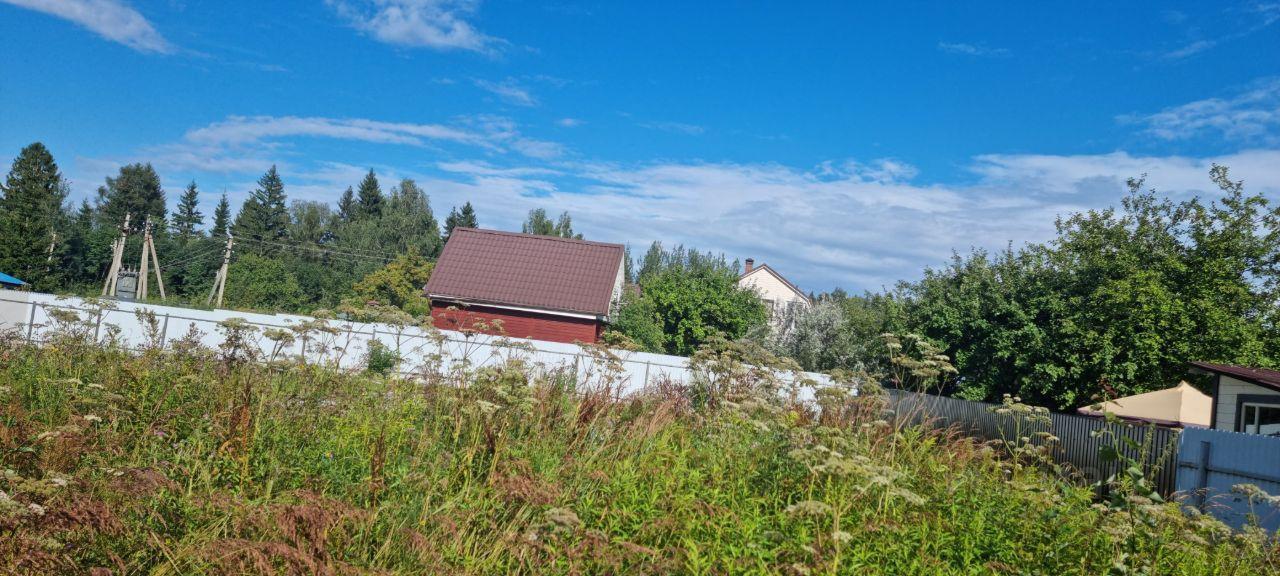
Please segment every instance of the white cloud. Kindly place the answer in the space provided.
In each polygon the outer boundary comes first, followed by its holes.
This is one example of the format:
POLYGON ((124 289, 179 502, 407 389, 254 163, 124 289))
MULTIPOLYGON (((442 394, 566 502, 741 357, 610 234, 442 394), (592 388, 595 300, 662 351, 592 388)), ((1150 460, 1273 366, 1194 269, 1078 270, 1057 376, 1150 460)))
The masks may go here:
POLYGON ((1166 52, 1161 56, 1166 59, 1175 60, 1185 58, 1208 50, 1216 46, 1218 42, 1210 40, 1197 40, 1179 48, 1166 52))
POLYGON ((567 118, 562 118, 556 121, 556 124, 562 127, 570 128, 577 127, 583 125, 585 121, 575 118, 569 117, 565 117, 567 118))
POLYGON ((437 140, 484 146, 492 144, 486 135, 437 124, 396 123, 361 119, 342 119, 315 117, 231 116, 227 120, 189 131, 184 138, 188 141, 207 144, 240 144, 284 137, 305 136, 344 139, 381 143, 422 145, 425 140, 437 140))
POLYGON ((515 105, 530 107, 538 105, 538 101, 530 91, 513 78, 506 78, 505 80, 498 82, 474 78, 473 82, 476 86, 497 96, 503 101, 515 105))
POLYGON ((657 130, 686 135, 702 135, 707 130, 703 126, 685 123, 668 121, 652 121, 650 122, 641 122, 636 125, 644 128, 657 130))
POLYGON ((1210 134, 1234 141, 1272 143, 1280 141, 1280 77, 1257 82, 1253 87, 1229 98, 1210 98, 1168 108, 1150 115, 1127 115, 1117 118, 1123 123, 1144 125, 1149 134, 1164 140, 1180 140, 1210 134))
POLYGON ((354 27, 385 43, 411 47, 423 47, 441 50, 465 50, 486 53, 494 53, 505 42, 479 32, 468 20, 477 10, 478 0, 325 0, 331 7, 354 27))
MULTIPOLYGON (((198 178, 203 187, 215 192, 225 182, 234 202, 271 163, 279 164, 291 198, 333 201, 339 192, 358 181, 369 167, 302 154, 302 138, 338 139, 409 148, 450 144, 449 159, 427 164, 373 166, 386 183, 410 176, 429 192, 438 211, 471 200, 485 227, 516 229, 531 207, 569 211, 588 238, 629 243, 641 250, 652 240, 682 244, 772 264, 806 289, 874 289, 918 276, 923 267, 945 263, 952 251, 978 247, 994 249, 1052 238, 1056 216, 1119 204, 1128 178, 1148 174, 1148 185, 1179 200, 1196 194, 1215 199, 1217 192, 1206 175, 1212 162, 1226 164, 1249 190, 1280 195, 1280 149, 1249 150, 1219 157, 1141 156, 1122 151, 1083 155, 992 154, 977 156, 965 166, 972 176, 948 183, 928 182, 918 168, 897 159, 828 161, 809 168, 772 163, 698 162, 694 161, 612 162, 565 159, 557 144, 527 139, 512 120, 498 116, 473 116, 442 124, 416 124, 357 119, 282 117, 234 117, 192 130, 179 142, 140 151, 136 159, 153 160, 162 174, 179 186, 195 175, 216 172, 227 176, 198 178)), ((89 183, 95 186, 120 163, 100 164, 89 183)), ((74 174, 84 174, 91 161, 77 159, 74 174)))
POLYGON ((151 23, 136 10, 127 4, 117 0, 0 0, 2 2, 48 14, 70 21, 84 27, 105 38, 141 52, 167 54, 176 50, 154 27, 151 23))
POLYGON ((642 249, 652 239, 695 246, 739 257, 771 262, 806 289, 822 290, 835 286, 873 289, 918 276, 922 267, 944 264, 952 251, 978 247, 994 249, 1052 238, 1056 216, 1119 204, 1128 178, 1149 174, 1147 184, 1176 198, 1217 196, 1207 174, 1212 162, 1226 163, 1251 191, 1280 194, 1280 175, 1270 168, 1280 161, 1280 150, 1258 150, 1211 158, 1133 156, 1124 152, 1093 155, 984 155, 970 165, 978 180, 962 185, 916 183, 913 168, 895 161, 825 163, 812 169, 766 164, 666 162, 649 164, 557 163, 553 172, 535 168, 504 168, 468 163, 440 166, 446 173, 430 182, 445 205, 473 201, 487 226, 515 229, 529 208, 542 207, 572 212, 576 225, 590 238, 630 243, 642 249))
POLYGON ((969 56, 984 57, 1000 57, 1007 56, 1011 53, 1008 49, 1000 48, 993 48, 982 45, 978 45, 967 43, 955 43, 939 42, 937 46, 939 50, 944 52, 969 56))

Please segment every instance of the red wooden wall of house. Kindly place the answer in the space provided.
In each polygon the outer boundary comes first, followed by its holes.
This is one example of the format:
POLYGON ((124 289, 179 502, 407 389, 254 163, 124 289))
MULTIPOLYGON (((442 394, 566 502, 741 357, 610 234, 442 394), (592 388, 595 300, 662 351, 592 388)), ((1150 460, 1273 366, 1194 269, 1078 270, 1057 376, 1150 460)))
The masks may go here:
MULTIPOLYGON (((443 330, 476 330, 476 323, 489 324, 496 320, 501 320, 501 334, 511 337, 568 343, 580 342, 591 343, 597 342, 603 329, 603 323, 597 320, 567 317, 529 312, 479 306, 450 309, 451 304, 432 302, 433 326, 443 330)), ((490 327, 482 331, 488 333, 500 333, 490 327)))

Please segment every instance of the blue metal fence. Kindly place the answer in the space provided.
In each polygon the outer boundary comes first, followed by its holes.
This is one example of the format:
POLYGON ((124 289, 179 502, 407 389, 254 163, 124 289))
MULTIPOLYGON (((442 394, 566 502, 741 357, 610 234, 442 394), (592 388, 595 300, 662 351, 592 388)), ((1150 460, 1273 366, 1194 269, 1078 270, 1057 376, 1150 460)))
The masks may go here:
POLYGON ((1268 495, 1280 495, 1280 437, 1264 436, 1206 429, 1188 429, 1181 436, 1176 489, 1188 497, 1187 502, 1237 528, 1254 522, 1272 532, 1280 529, 1280 505, 1246 488, 1233 490, 1236 486, 1253 485, 1268 495))

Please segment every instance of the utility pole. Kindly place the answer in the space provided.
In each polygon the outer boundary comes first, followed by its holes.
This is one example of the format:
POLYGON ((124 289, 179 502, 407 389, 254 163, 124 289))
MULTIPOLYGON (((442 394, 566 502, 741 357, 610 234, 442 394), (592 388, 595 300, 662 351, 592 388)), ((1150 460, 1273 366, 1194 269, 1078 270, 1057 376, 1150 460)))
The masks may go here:
POLYGON ((57 232, 55 230, 52 234, 51 242, 47 251, 46 272, 48 272, 53 260, 54 249, 58 238, 57 232))
POLYGON ((215 277, 215 281, 207 302, 207 304, 217 307, 221 307, 227 278, 229 261, 232 253, 233 244, 233 237, 228 231, 227 238, 227 242, 225 247, 223 261, 215 277), (216 305, 214 303, 216 296, 216 305))
POLYGON ((120 229, 120 235, 115 242, 113 246, 113 259, 103 286, 102 296, 115 296, 118 275, 121 268, 123 252, 127 238, 131 214, 127 213, 120 229))
POLYGON ((148 297, 149 289, 149 263, 154 263, 156 278, 162 300, 165 299, 165 295, 162 277, 162 273, 155 250, 152 231, 153 226, 148 215, 144 228, 144 232, 139 273, 137 299, 144 300, 148 297))
POLYGON ((162 275, 162 271, 159 263, 154 244, 152 230, 152 226, 148 220, 146 239, 146 245, 150 252, 155 271, 156 279, 160 294, 161 299, 165 301, 166 297, 162 275))
POLYGON ((138 279, 137 284, 136 299, 140 301, 146 301, 148 290, 148 274, 149 270, 148 249, 148 240, 150 236, 150 219, 148 215, 144 223, 143 230, 143 236, 138 279))

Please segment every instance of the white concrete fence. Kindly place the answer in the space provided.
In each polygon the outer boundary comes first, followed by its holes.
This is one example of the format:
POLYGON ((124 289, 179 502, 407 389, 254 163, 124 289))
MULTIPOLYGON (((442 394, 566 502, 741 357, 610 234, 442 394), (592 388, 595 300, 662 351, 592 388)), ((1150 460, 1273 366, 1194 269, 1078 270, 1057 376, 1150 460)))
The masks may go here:
MULTIPOLYGON (((473 334, 341 320, 317 320, 308 316, 183 308, 103 299, 106 307, 88 299, 0 289, 0 330, 16 331, 20 338, 39 343, 71 317, 56 311, 73 312, 76 325, 83 330, 91 330, 95 342, 113 338, 127 348, 138 349, 149 345, 162 347, 190 337, 204 346, 217 349, 225 340, 219 323, 237 317, 256 329, 250 340, 250 346, 256 346, 262 357, 303 357, 309 362, 325 362, 343 369, 362 369, 373 340, 400 356, 402 373, 414 373, 424 366, 436 365, 447 370, 463 362, 475 368, 503 363, 515 355, 544 370, 572 368, 583 381, 606 370, 600 355, 571 344, 473 334), (268 332, 274 329, 289 331, 292 338, 271 339, 268 332), (307 325, 326 328, 322 330, 301 330, 307 325)), ((692 377, 688 358, 613 349, 621 369, 617 384, 622 395, 643 390, 659 382, 688 383, 692 377)), ((803 373, 819 385, 830 382, 824 374, 803 373)), ((812 388, 803 385, 800 390, 801 399, 812 399, 812 388)), ((780 375, 789 381, 792 375, 780 375)))

